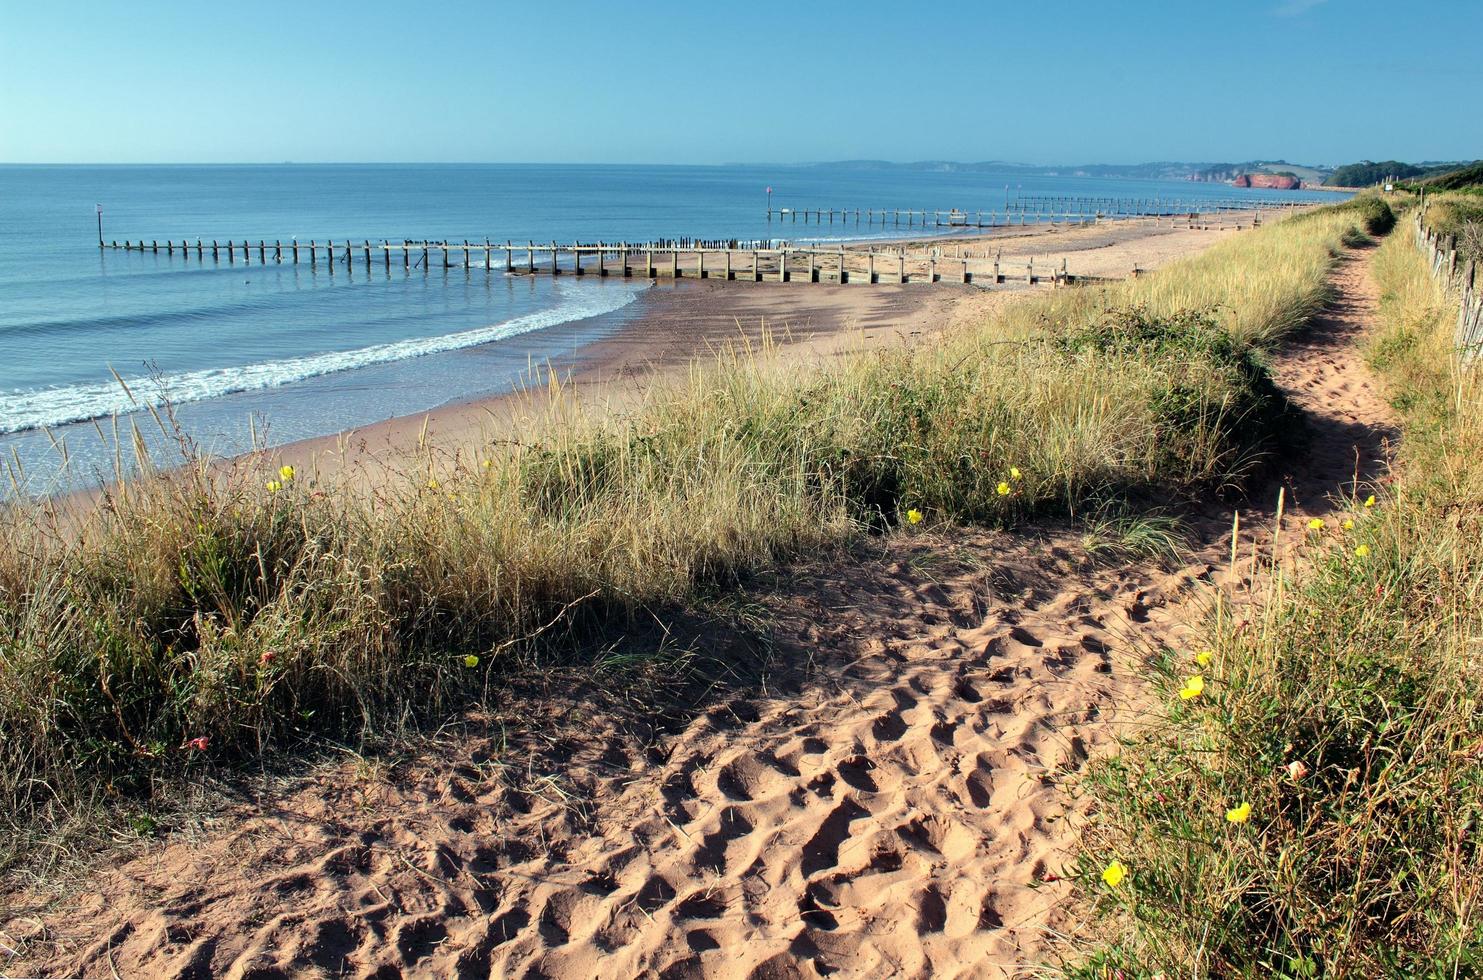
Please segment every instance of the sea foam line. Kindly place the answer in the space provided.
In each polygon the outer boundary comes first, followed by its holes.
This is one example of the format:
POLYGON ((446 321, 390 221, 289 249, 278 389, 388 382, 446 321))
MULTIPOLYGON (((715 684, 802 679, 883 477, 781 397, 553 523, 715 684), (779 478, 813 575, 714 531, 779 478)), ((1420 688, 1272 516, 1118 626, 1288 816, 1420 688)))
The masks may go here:
POLYGON ((564 323, 612 312, 634 301, 642 288, 619 287, 614 283, 579 300, 568 300, 551 309, 533 312, 493 325, 432 337, 407 339, 341 352, 329 352, 233 367, 213 368, 166 375, 158 379, 147 377, 124 378, 135 400, 114 380, 38 390, 0 393, 0 435, 111 416, 166 403, 183 404, 240 392, 266 389, 333 373, 490 343, 564 323))

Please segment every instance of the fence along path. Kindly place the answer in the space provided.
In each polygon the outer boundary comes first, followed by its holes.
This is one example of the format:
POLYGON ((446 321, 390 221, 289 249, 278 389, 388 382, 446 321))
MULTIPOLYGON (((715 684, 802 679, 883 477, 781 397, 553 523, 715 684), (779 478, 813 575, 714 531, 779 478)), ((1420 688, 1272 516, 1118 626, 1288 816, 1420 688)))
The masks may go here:
POLYGON ((1426 227, 1422 213, 1419 209, 1415 217, 1415 235, 1418 246, 1426 256, 1431 271, 1459 300, 1458 318, 1455 334, 1455 342, 1464 362, 1470 362, 1477 358, 1483 346, 1483 293, 1480 288, 1476 258, 1460 262, 1456 235, 1443 235, 1426 227))

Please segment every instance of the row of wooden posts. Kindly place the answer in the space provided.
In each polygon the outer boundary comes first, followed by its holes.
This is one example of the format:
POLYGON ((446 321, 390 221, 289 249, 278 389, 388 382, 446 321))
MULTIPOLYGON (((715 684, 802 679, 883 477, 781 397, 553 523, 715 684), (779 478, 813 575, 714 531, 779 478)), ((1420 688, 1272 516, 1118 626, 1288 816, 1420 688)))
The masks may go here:
POLYGON ((1443 282, 1449 291, 1458 297, 1459 306, 1455 337, 1456 345, 1464 362, 1474 362, 1483 352, 1483 283, 1479 282, 1477 260, 1459 255, 1456 235, 1443 235, 1426 226, 1422 210, 1418 209, 1415 219, 1415 235, 1418 246, 1426 256, 1432 274, 1443 282))
POLYGON ((1070 274, 1064 257, 1058 266, 1036 268, 1032 257, 1020 273, 1011 273, 1002 263, 1002 253, 968 252, 959 244, 951 257, 943 247, 848 250, 843 247, 829 250, 754 242, 702 242, 682 239, 633 245, 629 243, 561 244, 425 241, 340 243, 311 241, 306 246, 296 240, 207 242, 111 241, 111 249, 188 256, 220 262, 224 251, 227 263, 250 262, 255 251, 258 263, 301 263, 301 252, 313 268, 322 260, 331 272, 337 260, 350 267, 358 252, 369 270, 377 251, 387 271, 399 252, 403 269, 429 268, 435 255, 444 267, 497 269, 494 256, 502 252, 504 272, 662 278, 724 279, 730 281, 905 283, 909 282, 1074 283, 1080 278, 1070 274))

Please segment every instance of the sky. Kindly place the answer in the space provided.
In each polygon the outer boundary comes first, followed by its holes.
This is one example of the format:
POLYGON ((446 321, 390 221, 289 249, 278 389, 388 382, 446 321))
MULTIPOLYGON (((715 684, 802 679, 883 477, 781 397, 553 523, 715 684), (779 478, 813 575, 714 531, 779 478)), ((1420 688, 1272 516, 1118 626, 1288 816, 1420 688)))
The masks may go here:
POLYGON ((1340 0, 961 2, 587 2, 246 0, 242 2, 0 0, 0 162, 441 162, 786 163, 852 159, 1002 161, 1049 164, 1285 159, 1292 163, 1337 164, 1362 159, 1447 160, 1483 157, 1483 0, 1340 0))

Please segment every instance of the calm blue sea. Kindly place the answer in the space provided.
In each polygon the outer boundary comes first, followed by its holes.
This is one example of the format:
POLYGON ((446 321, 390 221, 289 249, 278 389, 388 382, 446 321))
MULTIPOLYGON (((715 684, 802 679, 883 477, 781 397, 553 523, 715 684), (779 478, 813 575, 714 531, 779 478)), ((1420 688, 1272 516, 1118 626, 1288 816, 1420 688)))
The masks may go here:
POLYGON ((897 229, 767 222, 765 187, 777 208, 1001 209, 1006 196, 1035 193, 1178 198, 1295 196, 1208 184, 830 168, 487 165, 284 165, 254 166, 0 166, 0 452, 36 493, 85 482, 107 468, 110 454, 97 429, 140 418, 139 406, 171 401, 187 429, 209 451, 226 454, 248 448, 251 419, 273 444, 314 436, 508 389, 528 365, 565 355, 618 329, 639 310, 646 281, 505 276, 501 270, 381 267, 273 264, 213 262, 98 249, 95 205, 103 205, 104 239, 393 240, 640 240, 657 237, 836 239, 901 234, 897 229), (70 472, 59 477, 57 440, 68 448, 70 472))

